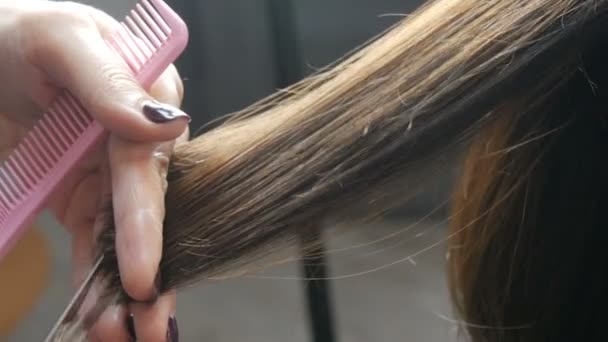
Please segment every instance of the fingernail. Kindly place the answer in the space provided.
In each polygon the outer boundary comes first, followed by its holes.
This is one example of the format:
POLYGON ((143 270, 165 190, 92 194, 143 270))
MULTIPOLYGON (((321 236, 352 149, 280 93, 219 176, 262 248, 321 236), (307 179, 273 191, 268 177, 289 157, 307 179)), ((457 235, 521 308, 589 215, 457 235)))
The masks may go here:
POLYGON ((146 117, 151 121, 155 123, 165 123, 173 121, 180 119, 186 119, 191 123, 191 117, 182 111, 174 107, 167 104, 163 104, 153 101, 146 101, 143 105, 143 112, 146 117))
POLYGON ((175 317, 171 316, 169 319, 168 327, 167 332, 167 341, 170 342, 175 342, 179 341, 179 335, 177 322, 175 317))
POLYGON ((127 320, 127 329, 130 337, 132 341, 136 341, 136 335, 135 331, 133 315, 129 315, 128 319, 127 320))

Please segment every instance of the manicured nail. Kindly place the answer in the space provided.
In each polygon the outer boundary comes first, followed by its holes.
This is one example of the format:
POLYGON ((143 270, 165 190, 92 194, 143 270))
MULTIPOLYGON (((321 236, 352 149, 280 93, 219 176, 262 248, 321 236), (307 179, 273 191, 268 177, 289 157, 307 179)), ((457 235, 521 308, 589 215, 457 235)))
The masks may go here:
POLYGON ((136 341, 136 335, 135 331, 133 315, 129 315, 128 319, 127 320, 127 329, 130 337, 132 341, 136 341))
POLYGON ((174 107, 167 104, 162 104, 157 102, 151 101, 146 101, 143 106, 143 112, 146 117, 151 121, 155 123, 165 123, 177 120, 178 119, 186 119, 191 123, 191 117, 182 111, 174 107))
POLYGON ((169 319, 168 327, 167 332, 167 341, 170 342, 178 342, 179 340, 179 335, 177 321, 175 317, 171 316, 169 319))

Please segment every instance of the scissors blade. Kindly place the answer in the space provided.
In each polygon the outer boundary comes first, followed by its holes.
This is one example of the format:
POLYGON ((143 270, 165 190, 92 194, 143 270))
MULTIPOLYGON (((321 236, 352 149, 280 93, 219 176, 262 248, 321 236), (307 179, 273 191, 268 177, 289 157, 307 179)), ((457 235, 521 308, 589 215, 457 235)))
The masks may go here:
POLYGON ((77 314, 93 284, 102 261, 104 260, 102 255, 96 262, 92 269, 83 283, 75 294, 66 308, 59 318, 46 338, 44 342, 52 342, 61 328, 64 324, 73 320, 77 314))

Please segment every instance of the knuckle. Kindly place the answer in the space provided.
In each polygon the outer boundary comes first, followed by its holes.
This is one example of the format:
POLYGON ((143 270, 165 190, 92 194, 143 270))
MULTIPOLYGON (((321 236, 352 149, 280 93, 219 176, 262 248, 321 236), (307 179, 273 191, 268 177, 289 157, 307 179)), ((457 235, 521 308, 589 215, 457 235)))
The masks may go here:
POLYGON ((90 89, 90 93, 86 94, 89 101, 97 106, 99 110, 112 110, 112 108, 104 108, 111 105, 112 107, 113 100, 121 101, 125 96, 136 95, 138 94, 135 94, 139 88, 133 77, 128 71, 116 64, 109 63, 107 65, 100 67, 97 71, 96 79, 99 79, 98 89, 90 89), (111 102, 107 100, 111 98, 111 102))
POLYGON ((105 88, 110 91, 131 89, 129 87, 133 87, 136 83, 132 76, 126 69, 115 64, 108 64, 100 68, 99 72, 105 88))
POLYGON ((103 93, 105 95, 111 96, 121 101, 125 98, 122 97, 136 92, 134 91, 136 84, 129 79, 127 75, 118 72, 109 77, 108 77, 101 87, 102 87, 103 93))

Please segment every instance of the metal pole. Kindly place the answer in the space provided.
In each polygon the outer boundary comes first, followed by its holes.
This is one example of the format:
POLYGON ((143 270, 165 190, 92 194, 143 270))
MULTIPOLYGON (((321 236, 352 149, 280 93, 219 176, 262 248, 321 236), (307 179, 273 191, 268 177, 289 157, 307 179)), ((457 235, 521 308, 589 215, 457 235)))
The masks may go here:
MULTIPOLYGON (((323 236, 319 225, 314 225, 300 235, 302 261, 301 268, 304 279, 311 327, 314 342, 334 342, 335 338, 333 314, 330 287, 330 283, 327 279, 329 272, 327 266, 323 236), (314 245, 313 249, 304 249, 304 246, 314 245)), ((268 9, 275 49, 275 62, 277 66, 276 83, 278 88, 284 88, 299 81, 303 76, 301 58, 301 53, 298 42, 293 8, 291 0, 268 0, 268 9)))

